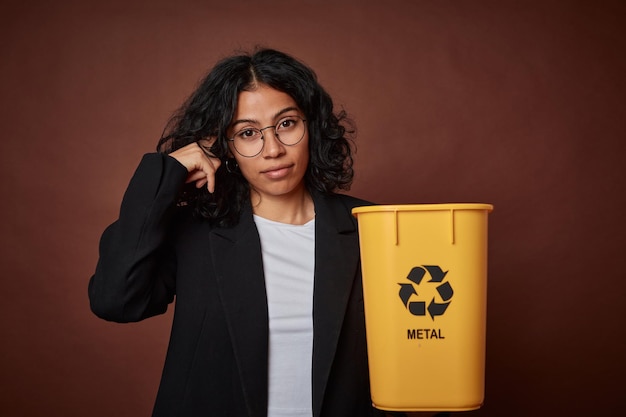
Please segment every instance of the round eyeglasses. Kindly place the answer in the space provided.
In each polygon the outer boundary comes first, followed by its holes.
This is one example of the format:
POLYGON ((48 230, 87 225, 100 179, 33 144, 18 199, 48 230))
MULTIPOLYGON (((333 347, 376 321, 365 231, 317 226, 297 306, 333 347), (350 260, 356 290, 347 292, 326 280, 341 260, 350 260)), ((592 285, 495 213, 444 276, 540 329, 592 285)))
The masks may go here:
POLYGON ((243 128, 227 139, 232 142, 236 152, 245 157, 254 157, 261 153, 264 147, 264 135, 263 131, 270 128, 274 129, 274 133, 277 140, 284 145, 289 146, 293 146, 299 143, 303 138, 306 130, 305 123, 307 121, 299 116, 288 116, 283 118, 275 125, 265 127, 261 129, 250 127, 243 128))

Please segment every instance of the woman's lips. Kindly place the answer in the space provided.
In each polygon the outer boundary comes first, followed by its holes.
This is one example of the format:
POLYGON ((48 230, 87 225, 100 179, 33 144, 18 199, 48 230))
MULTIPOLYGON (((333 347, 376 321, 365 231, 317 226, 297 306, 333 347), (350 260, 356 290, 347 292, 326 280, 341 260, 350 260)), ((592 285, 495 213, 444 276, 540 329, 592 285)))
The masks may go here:
POLYGON ((262 171, 261 173, 268 177, 272 179, 279 179, 284 177, 288 174, 290 170, 293 165, 279 165, 281 166, 272 167, 268 169, 262 171))

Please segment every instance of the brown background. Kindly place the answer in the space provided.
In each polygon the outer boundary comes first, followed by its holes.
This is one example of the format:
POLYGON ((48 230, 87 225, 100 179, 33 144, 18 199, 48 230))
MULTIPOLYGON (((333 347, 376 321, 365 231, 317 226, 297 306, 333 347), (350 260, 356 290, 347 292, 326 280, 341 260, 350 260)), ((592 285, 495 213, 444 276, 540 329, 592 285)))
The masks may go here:
POLYGON ((382 203, 489 202, 497 208, 490 217, 487 390, 485 407, 467 416, 608 415, 623 408, 626 371, 624 321, 626 315, 625 222, 626 9, 624 1, 560 1, 514 2, 488 1, 245 1, 157 0, 136 2, 106 1, 3 2, 0 7, 1 189, 0 416, 148 416, 158 384, 172 313, 137 324, 119 325, 98 320, 90 312, 85 288, 96 263, 99 234, 116 216, 122 193, 142 153, 152 151, 168 116, 193 89, 197 81, 217 59, 255 43, 282 49, 312 65, 338 105, 346 108, 358 125, 357 178, 350 193, 382 203))

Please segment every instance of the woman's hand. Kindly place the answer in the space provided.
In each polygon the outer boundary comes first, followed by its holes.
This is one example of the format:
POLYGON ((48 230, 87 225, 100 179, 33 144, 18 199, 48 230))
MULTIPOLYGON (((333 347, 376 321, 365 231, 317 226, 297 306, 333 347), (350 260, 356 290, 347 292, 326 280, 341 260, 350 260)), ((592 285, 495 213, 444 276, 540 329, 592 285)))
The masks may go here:
POLYGON ((211 146, 215 141, 215 137, 210 139, 202 140, 192 143, 169 154, 172 157, 188 169, 187 183, 195 182, 195 187, 200 188, 206 185, 209 192, 213 193, 215 189, 215 174, 221 163, 220 159, 213 155, 209 150, 211 146))

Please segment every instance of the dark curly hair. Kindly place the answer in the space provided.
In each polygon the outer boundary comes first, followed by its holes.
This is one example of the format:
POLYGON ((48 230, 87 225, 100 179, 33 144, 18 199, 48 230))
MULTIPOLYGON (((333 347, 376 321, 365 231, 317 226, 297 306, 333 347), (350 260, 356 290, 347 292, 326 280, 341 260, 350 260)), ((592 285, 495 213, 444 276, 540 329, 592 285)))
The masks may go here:
POLYGON ((209 150, 223 162, 216 174, 216 185, 214 193, 209 193, 204 186, 197 190, 192 184, 185 187, 179 198, 179 204, 190 206, 195 214, 221 226, 228 226, 238 222, 242 207, 250 193, 249 185, 241 174, 229 172, 225 163, 230 158, 226 131, 230 125, 236 109, 239 92, 253 90, 261 83, 291 96, 305 115, 309 136, 309 164, 304 180, 309 190, 331 193, 340 189, 349 190, 353 177, 352 141, 348 137, 354 130, 344 111, 334 112, 332 99, 319 83, 313 70, 287 54, 271 49, 258 49, 252 53, 232 56, 220 61, 200 83, 198 87, 169 121, 156 147, 159 152, 170 153, 191 143, 210 137, 218 138, 209 150))

